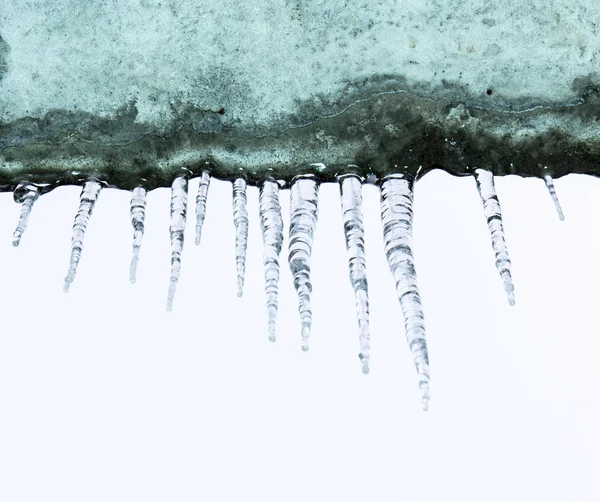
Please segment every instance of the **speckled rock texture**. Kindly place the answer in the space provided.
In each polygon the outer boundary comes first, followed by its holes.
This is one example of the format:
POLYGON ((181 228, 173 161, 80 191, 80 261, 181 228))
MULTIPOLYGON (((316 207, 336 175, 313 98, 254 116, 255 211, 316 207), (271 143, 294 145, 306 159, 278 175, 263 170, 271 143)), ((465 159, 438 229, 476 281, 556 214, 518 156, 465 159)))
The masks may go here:
POLYGON ((349 164, 358 164, 362 174, 383 174, 395 165, 428 168, 439 167, 464 175, 470 167, 484 165, 498 173, 538 174, 546 166, 557 176, 574 169, 594 174, 599 158, 599 123, 600 3, 593 1, 422 2, 302 1, 111 0, 84 2, 77 0, 6 1, 0 11, 0 184, 10 185, 25 177, 33 181, 75 182, 91 173, 125 189, 145 178, 149 186, 169 185, 174 173, 184 168, 194 173, 208 165, 217 176, 228 178, 243 172, 251 182, 269 173, 288 181, 304 165, 322 161, 328 168, 320 173, 326 181, 349 164))

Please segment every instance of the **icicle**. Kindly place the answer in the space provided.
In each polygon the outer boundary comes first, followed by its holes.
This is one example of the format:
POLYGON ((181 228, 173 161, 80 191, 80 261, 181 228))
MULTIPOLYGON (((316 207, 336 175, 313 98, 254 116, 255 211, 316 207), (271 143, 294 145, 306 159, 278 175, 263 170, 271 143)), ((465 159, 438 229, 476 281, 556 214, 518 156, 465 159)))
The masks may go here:
POLYGON ((314 231, 316 226, 318 211, 318 185, 313 176, 300 178, 293 182, 290 191, 290 219, 288 259, 299 301, 299 310, 301 321, 302 350, 307 351, 309 347, 309 339, 312 323, 312 313, 310 303, 310 297, 312 290, 310 279, 310 265, 314 231))
POLYGON ((359 330, 360 353, 359 357, 362 362, 363 373, 367 374, 369 370, 370 346, 368 286, 367 280, 364 241, 364 231, 362 209, 362 184, 360 178, 355 175, 348 175, 340 178, 341 201, 346 245, 349 258, 349 275, 351 284, 355 292, 355 298, 359 330))
POLYGON ((511 263, 508 253, 505 241, 501 210, 495 188, 493 175, 490 171, 478 168, 475 171, 477 187, 483 203, 485 217, 486 217, 492 240, 492 246, 494 250, 496 259, 496 266, 503 281, 504 288, 507 295, 508 301, 511 306, 515 305, 514 287, 510 271, 511 263))
POLYGON ((245 266, 248 235, 248 215, 247 208, 246 181, 242 178, 237 178, 233 184, 233 216, 235 228, 235 249, 238 287, 237 296, 240 297, 243 295, 243 291, 245 274, 245 266))
POLYGON ((201 235, 204 219, 205 221, 207 197, 210 184, 210 177, 207 171, 203 171, 201 176, 196 199, 196 228, 195 243, 197 247, 200 243, 201 239, 201 235))
POLYGON ((19 246, 21 238, 27 227, 29 217, 34 203, 40 195, 39 188, 33 184, 20 183, 15 190, 14 195, 15 202, 22 203, 20 215, 16 229, 13 235, 13 246, 19 246))
POLYGON ((132 195, 130 203, 130 212, 131 222, 134 229, 133 242, 133 254, 130 265, 130 281, 133 285, 136 281, 137 265, 138 267, 140 249, 144 233, 144 225, 147 196, 147 190, 141 186, 137 186, 132 192, 132 195))
POLYGON ((171 272, 167 303, 167 310, 171 312, 177 284, 180 275, 181 261, 181 257, 184 241, 184 234, 186 222, 188 187, 188 181, 186 176, 178 176, 172 183, 170 214, 170 229, 171 251, 171 272))
POLYGON ((267 299, 268 322, 269 340, 274 342, 276 338, 275 330, 278 307, 278 285, 280 273, 279 258, 283 241, 283 223, 279 198, 279 187, 276 181, 267 178, 260 187, 259 204, 260 221, 264 246, 263 259, 265 274, 265 288, 267 299))
POLYGON ((413 203, 412 179, 407 178, 401 174, 394 174, 384 179, 381 188, 381 213, 386 255, 388 263, 396 284, 396 291, 404 315, 406 336, 419 377, 419 385, 421 393, 423 410, 427 410, 430 396, 429 385, 430 378, 428 354, 424 321, 424 315, 418 286, 411 245, 412 239, 413 203))
POLYGON ((97 179, 89 179, 84 185, 80 197, 80 202, 79 209, 75 218, 73 226, 73 232, 71 244, 71 253, 69 270, 65 279, 64 291, 68 292, 71 284, 74 280, 82 253, 83 243, 87 226, 96 202, 100 193, 102 186, 97 179))
POLYGON ((559 200, 556 193, 552 177, 548 174, 544 175, 544 180, 551 196, 553 200, 560 220, 564 221, 565 217, 562 210, 559 200))

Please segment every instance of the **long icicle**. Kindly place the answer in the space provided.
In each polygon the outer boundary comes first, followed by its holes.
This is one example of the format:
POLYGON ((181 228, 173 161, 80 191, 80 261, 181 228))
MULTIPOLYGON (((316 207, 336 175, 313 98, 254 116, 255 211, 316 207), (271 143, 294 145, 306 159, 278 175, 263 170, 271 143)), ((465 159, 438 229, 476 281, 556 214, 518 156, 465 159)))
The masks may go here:
POLYGON ((206 213, 206 208, 208 192, 210 184, 210 177, 207 171, 203 171, 201 175, 196 198, 196 216, 195 239, 195 245, 198 246, 201 241, 201 235, 206 213))
POLYGON ((396 291, 404 317, 406 337, 419 378, 419 385, 421 393, 423 410, 427 410, 430 397, 429 383, 430 379, 428 354, 424 321, 424 315, 418 285, 412 250, 413 190, 413 180, 401 174, 394 174, 384 179, 381 185, 381 214, 386 256, 388 263, 396 284, 396 291))
POLYGON ((355 293, 355 299, 359 330, 360 353, 359 357, 362 363, 362 370, 366 375, 369 371, 370 344, 368 284, 367 280, 362 207, 362 183, 358 175, 347 175, 339 178, 344 231, 349 261, 349 273, 350 281, 355 293))
POLYGON ((552 177, 549 174, 544 175, 544 180, 547 187, 551 196, 558 214, 560 220, 563 221, 565 220, 565 217, 557 195, 552 177))
POLYGON ((82 252, 84 238, 88 223, 102 187, 101 183, 96 178, 92 178, 85 183, 80 196, 80 205, 73 224, 73 232, 71 244, 71 252, 69 269, 65 280, 64 291, 68 292, 71 284, 74 280, 80 260, 82 252))
POLYGON ((290 191, 290 220, 288 261, 293 277, 294 284, 299 300, 299 312, 301 320, 302 351, 307 351, 309 347, 309 340, 312 324, 312 314, 310 302, 310 297, 312 290, 310 275, 311 256, 314 232, 316 227, 318 212, 318 193, 319 185, 313 176, 298 178, 292 183, 290 191))
POLYGON ((170 230, 171 252, 171 271, 167 303, 167 310, 171 311, 173 306, 173 302, 177 284, 179 279, 181 266, 181 258, 184 242, 184 234, 186 222, 188 190, 188 180, 186 176, 179 176, 173 181, 172 185, 170 211, 170 230))
POLYGON ((33 205, 40 195, 39 188, 35 185, 24 183, 20 183, 15 190, 14 195, 15 202, 22 204, 20 215, 16 229, 13 234, 13 246, 19 246, 22 236, 26 230, 29 218, 33 205))
POLYGON ((474 172, 479 193, 483 202, 484 212, 491 236, 493 249, 495 253, 496 265, 498 271, 502 279, 509 303, 512 307, 515 303, 514 286, 511 275, 511 263, 505 240, 501 209, 495 188, 493 174, 488 170, 477 168, 474 172))
POLYGON ((247 199, 246 191, 247 185, 246 181, 242 178, 237 178, 233 184, 233 217, 235 229, 235 251, 237 275, 237 296, 241 297, 243 293, 245 274, 245 267, 248 237, 248 222, 247 199))
POLYGON ((137 186, 132 192, 130 204, 130 212, 131 222, 134 229, 132 249, 133 247, 133 253, 130 265, 130 281, 133 285, 136 281, 137 268, 139 261, 140 249, 144 233, 144 226, 147 197, 147 190, 141 186, 137 186))
POLYGON ((283 222, 279 197, 279 186, 275 180, 266 178, 260 186, 259 199, 259 209, 263 243, 264 247, 263 256, 263 261, 265 276, 265 289, 267 300, 268 326, 269 340, 273 342, 276 340, 276 320, 278 309, 278 285, 280 274, 279 258, 283 241, 283 222))

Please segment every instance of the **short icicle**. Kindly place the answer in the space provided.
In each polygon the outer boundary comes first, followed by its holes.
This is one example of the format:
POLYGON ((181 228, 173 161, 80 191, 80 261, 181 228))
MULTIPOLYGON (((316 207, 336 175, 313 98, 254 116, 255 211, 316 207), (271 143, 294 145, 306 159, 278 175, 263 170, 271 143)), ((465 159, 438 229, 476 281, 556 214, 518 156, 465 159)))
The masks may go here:
POLYGON ((80 260, 82 252, 84 238, 88 223, 102 187, 101 183, 96 178, 91 178, 85 183, 80 196, 80 205, 73 224, 73 232, 71 244, 71 252, 69 269, 65 280, 64 291, 68 292, 71 284, 74 280, 80 260))
POLYGON ((235 229, 235 252, 237 275, 237 296, 241 297, 243 293, 245 274, 245 267, 248 237, 248 223, 247 196, 246 192, 247 186, 245 179, 241 178, 237 178, 233 184, 233 217, 235 229))
POLYGON ((22 236, 26 230, 30 214, 33 206, 40 194, 39 188, 37 186, 23 182, 18 185, 14 192, 14 201, 21 204, 21 210, 20 215, 16 229, 13 234, 13 246, 19 246, 22 236))
POLYGON ((355 293, 355 299, 359 330, 360 353, 359 357, 362 363, 362 370, 366 375, 369 371, 370 344, 368 285, 367 280, 362 207, 362 181, 357 175, 345 175, 338 179, 340 186, 342 212, 346 244, 349 262, 349 273, 350 281, 355 293))
POLYGON ((137 186, 132 192, 130 204, 130 212, 131 222, 134 230, 132 247, 133 249, 133 253, 130 265, 130 281, 133 285, 136 282, 137 268, 139 261, 139 257, 140 249, 144 233, 144 226, 147 197, 147 190, 141 186, 137 186))
POLYGON ((206 208, 208 192, 210 184, 210 177, 207 171, 203 171, 200 180, 196 200, 196 216, 195 239, 195 245, 198 246, 201 241, 201 235, 206 213, 206 208))
POLYGON ((278 309, 278 286, 280 274, 279 256, 282 248, 283 238, 283 222, 279 197, 279 186, 275 180, 266 178, 260 186, 259 199, 260 222, 264 247, 263 256, 263 261, 265 277, 265 289, 267 300, 268 326, 269 340, 273 342, 276 340, 276 320, 278 309))
POLYGON ((301 320, 302 351, 307 351, 309 347, 309 340, 312 324, 312 314, 310 300, 312 289, 310 277, 311 256, 314 233, 316 227, 318 212, 318 194, 319 186, 314 176, 298 177, 291 185, 290 194, 290 214, 289 247, 288 261, 293 277, 294 284, 299 300, 299 312, 301 320))
POLYGON ((181 266, 181 258, 184 242, 184 234, 186 221, 188 190, 188 180, 186 176, 178 176, 172 183, 170 211, 170 230, 171 252, 171 272, 167 303, 167 310, 171 311, 173 306, 173 302, 177 284, 179 279, 181 266))
POLYGON ((393 174, 383 179, 381 186, 381 214, 386 256, 388 263, 396 284, 396 291, 404 317, 406 338, 412 354, 414 363, 419 377, 419 385, 421 393, 423 410, 427 411, 430 394, 429 384, 430 380, 429 362, 423 311, 418 285, 412 250, 413 194, 413 179, 401 174, 393 174))
POLYGON ((493 249, 495 253, 497 269, 502 279, 509 303, 512 307, 515 304, 514 286, 511 275, 511 263, 507 249, 502 221, 502 214, 498 198, 496 193, 493 174, 488 170, 477 168, 474 172, 479 193, 483 202, 484 212, 491 236, 493 249))
POLYGON ((552 177, 549 174, 544 175, 544 180, 547 187, 551 196, 558 214, 560 220, 563 221, 565 220, 565 217, 557 195, 552 177))

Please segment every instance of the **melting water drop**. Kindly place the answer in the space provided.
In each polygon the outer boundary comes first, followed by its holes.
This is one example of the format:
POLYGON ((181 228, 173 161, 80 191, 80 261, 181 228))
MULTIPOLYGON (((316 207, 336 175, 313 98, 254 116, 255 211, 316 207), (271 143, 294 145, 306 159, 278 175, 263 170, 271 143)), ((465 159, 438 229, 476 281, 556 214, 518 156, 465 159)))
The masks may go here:
POLYGON ((419 378, 419 385, 421 393, 423 410, 427 410, 430 397, 429 383, 430 379, 428 353, 424 320, 424 315, 418 285, 412 250, 413 192, 413 179, 401 174, 395 174, 385 177, 381 185, 381 211, 386 257, 396 284, 396 291, 404 316, 406 337, 419 378))
POLYGON ((22 204, 19 218, 16 229, 13 234, 13 246, 19 246, 22 236, 26 230, 30 214, 33 206, 40 194, 39 189, 37 186, 30 184, 23 183, 19 184, 15 190, 14 195, 15 201, 22 204))
POLYGON ((167 310, 171 312, 177 284, 179 279, 181 266, 181 258, 184 242, 184 234, 186 222, 188 187, 188 181, 187 176, 179 176, 173 181, 171 193, 170 216, 171 263, 171 272, 167 303, 167 310))
POLYGON ((133 242, 133 253, 130 265, 130 281, 132 284, 136 282, 137 267, 139 262, 139 257, 140 249, 144 233, 144 224, 147 199, 147 192, 144 187, 138 186, 132 191, 132 195, 130 203, 130 212, 131 222, 134 229, 133 242))
POLYGON ((247 199, 246 191, 247 187, 246 181, 242 178, 237 178, 233 184, 233 215, 235 230, 235 250, 237 274, 237 286, 238 284, 237 296, 241 297, 243 293, 245 273, 245 267, 248 237, 248 222, 247 199))
POLYGON ((483 203, 484 212, 492 239, 492 246, 494 250, 496 259, 496 266, 503 281, 504 288, 507 295, 508 301, 511 306, 515 305, 514 287, 510 271, 511 267, 511 263, 505 240, 501 209, 495 188, 493 175, 490 171, 478 168, 475 172, 477 187, 483 203))
POLYGON ((290 214, 289 247, 288 261, 293 277, 294 284, 299 300, 299 309, 301 325, 302 350, 307 351, 309 347, 309 340, 312 324, 312 314, 310 300, 312 289, 310 274, 311 256, 314 232, 316 227, 318 212, 318 194, 319 186, 313 175, 305 177, 298 177, 292 184, 290 191, 290 214))
POLYGON ((362 370, 366 375, 369 371, 370 344, 368 285, 367 281, 362 206, 362 183, 358 175, 347 175, 339 178, 342 210, 345 237, 349 263, 349 273, 350 281, 355 293, 356 308, 359 328, 359 334, 360 352, 359 357, 362 363, 362 370))
POLYGON ((201 235, 206 213, 207 198, 210 184, 210 177, 207 171, 203 171, 200 180, 196 200, 196 216, 195 239, 196 247, 201 243, 201 235))
POLYGON ((279 197, 279 186, 273 179, 267 179, 260 185, 259 200, 259 211, 264 249, 263 254, 263 262, 265 274, 265 289, 267 300, 268 326, 269 340, 274 342, 276 338, 276 320, 278 309, 278 286, 280 273, 279 258, 283 241, 283 222, 279 197))
POLYGON ((82 253, 83 243, 88 223, 102 187, 101 183, 96 179, 90 179, 85 183, 80 196, 80 205, 74 221, 71 245, 71 252, 69 269, 65 280, 64 291, 68 292, 71 284, 74 280, 82 253))

